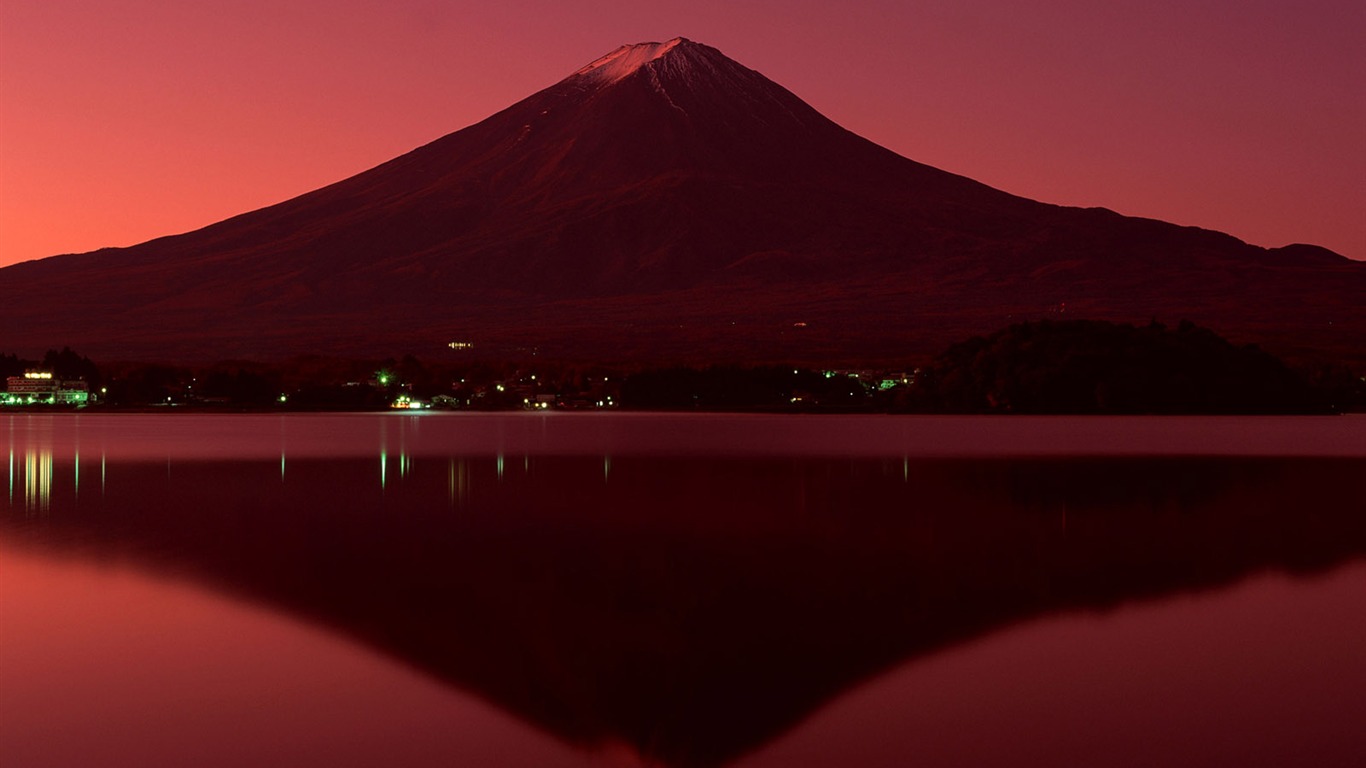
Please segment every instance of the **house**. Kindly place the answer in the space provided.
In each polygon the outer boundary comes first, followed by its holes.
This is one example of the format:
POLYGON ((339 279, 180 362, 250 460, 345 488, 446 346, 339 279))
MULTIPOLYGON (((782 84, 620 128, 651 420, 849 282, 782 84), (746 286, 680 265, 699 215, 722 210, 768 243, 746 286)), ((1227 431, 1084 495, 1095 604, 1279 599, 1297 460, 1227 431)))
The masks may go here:
POLYGON ((11 376, 7 378, 6 393, 0 401, 5 405, 86 405, 89 401, 89 390, 85 381, 56 379, 51 371, 28 370, 21 376, 11 376))

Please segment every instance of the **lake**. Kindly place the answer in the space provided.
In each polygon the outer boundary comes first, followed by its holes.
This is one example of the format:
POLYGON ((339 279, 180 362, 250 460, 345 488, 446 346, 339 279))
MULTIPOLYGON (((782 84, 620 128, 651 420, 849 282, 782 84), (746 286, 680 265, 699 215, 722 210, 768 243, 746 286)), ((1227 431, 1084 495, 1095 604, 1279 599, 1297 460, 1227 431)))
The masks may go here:
POLYGON ((607 766, 1360 765, 1366 741, 1366 417, 923 417, 593 413, 204 415, 166 414, 6 414, 7 500, 0 515, 0 764, 7 766, 426 766, 607 766))

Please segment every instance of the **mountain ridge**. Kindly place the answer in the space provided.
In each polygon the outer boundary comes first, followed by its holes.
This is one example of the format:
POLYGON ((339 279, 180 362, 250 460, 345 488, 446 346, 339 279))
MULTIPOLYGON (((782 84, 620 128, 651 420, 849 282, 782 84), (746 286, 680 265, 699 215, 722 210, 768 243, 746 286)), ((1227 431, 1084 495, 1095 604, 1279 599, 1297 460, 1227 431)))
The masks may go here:
MULTIPOLYGON (((1236 337, 1308 348, 1319 342, 1300 325, 1323 327, 1350 308, 1346 287, 1366 287, 1366 269, 1315 245, 1263 250, 1222 233, 1029 200, 898 155, 842 128, 773 81, 703 44, 679 39, 620 48, 492 116, 334 184, 194 230, 126 248, 62 256, 0 269, 4 335, 19 345, 71 344, 100 356, 198 355, 194 331, 211 347, 248 356, 271 356, 321 348, 339 352, 379 352, 398 335, 419 350, 439 348, 451 333, 479 336, 487 348, 534 346, 559 355, 602 357, 636 345, 626 356, 746 359, 777 351, 786 356, 932 354, 969 333, 987 332, 1022 314, 1056 311, 1063 305, 1113 319, 1190 318, 1236 337), (641 328, 669 329, 681 324, 699 331, 652 348, 641 328), (827 329, 773 346, 798 321, 827 329), (729 331, 734 326, 762 328, 758 336, 729 331), (851 291, 866 299, 861 309, 848 303, 851 291), (42 310, 64 303, 60 318, 42 310)), ((1331 351, 1357 344, 1355 337, 1319 345, 1331 351)))

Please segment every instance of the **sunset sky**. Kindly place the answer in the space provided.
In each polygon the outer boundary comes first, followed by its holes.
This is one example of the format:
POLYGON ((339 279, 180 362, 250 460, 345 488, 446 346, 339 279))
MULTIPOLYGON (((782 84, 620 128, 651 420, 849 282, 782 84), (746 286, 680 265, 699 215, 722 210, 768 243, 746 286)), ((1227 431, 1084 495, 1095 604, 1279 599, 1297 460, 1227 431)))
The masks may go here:
POLYGON ((0 0, 0 265, 61 253, 124 245, 200 227, 337 181, 486 117, 622 44, 682 36, 711 45, 788 88, 838 123, 903 155, 1028 197, 1219 229, 1264 247, 1309 241, 1366 260, 1366 4, 1359 0, 1084 2, 1080 0, 834 3, 796 0, 463 3, 431 0, 227 1, 107 0, 0 0))

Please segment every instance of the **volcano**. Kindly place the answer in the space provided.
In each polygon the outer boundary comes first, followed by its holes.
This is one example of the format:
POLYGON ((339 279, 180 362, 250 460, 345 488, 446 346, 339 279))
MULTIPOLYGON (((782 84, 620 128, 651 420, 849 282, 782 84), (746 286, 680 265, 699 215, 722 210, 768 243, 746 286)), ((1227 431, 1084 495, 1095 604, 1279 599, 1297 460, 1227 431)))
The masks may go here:
POLYGON ((0 343, 23 354, 68 344, 91 356, 154 360, 275 358, 306 352, 349 354, 435 353, 456 340, 490 356, 535 353, 562 359, 660 361, 810 360, 827 362, 907 359, 1016 321, 1060 314, 1131 321, 1191 319, 1229 336, 1286 354, 1329 355, 1354 363, 1366 358, 1366 320, 1358 306, 1366 291, 1366 266, 1312 245, 1259 248, 1217 232, 1024 199, 899 156, 838 126, 782 87, 705 45, 681 39, 624 46, 495 115, 353 177, 296 198, 193 231, 129 247, 47 258, 0 269, 0 343))

